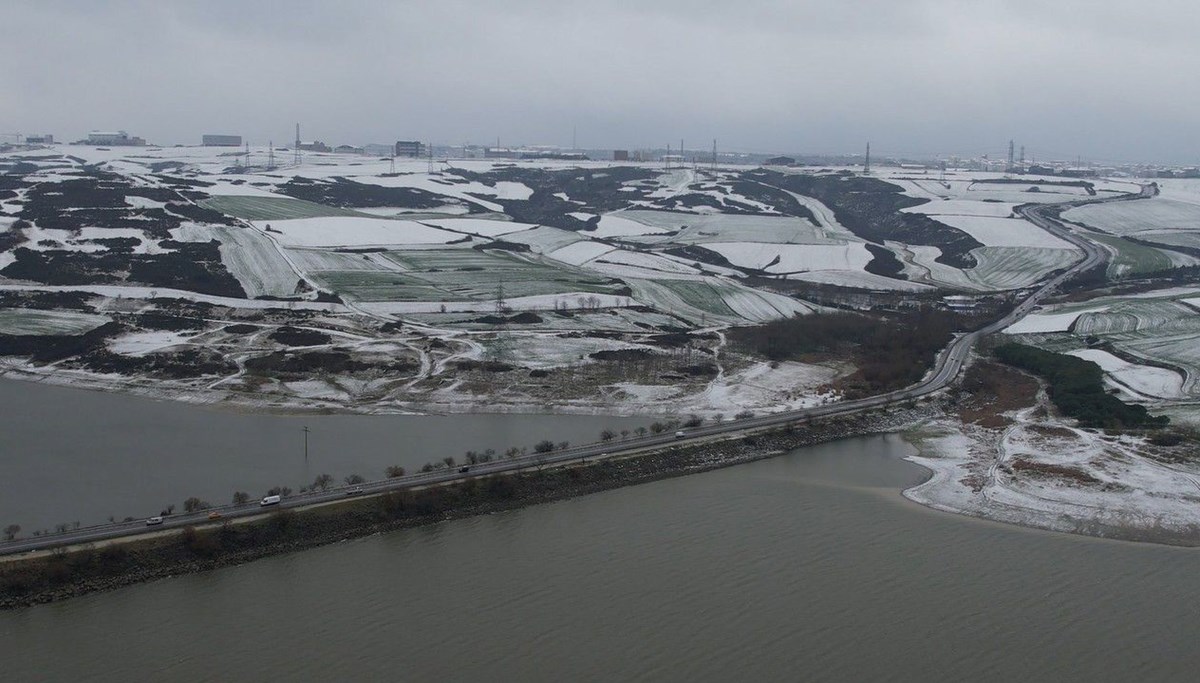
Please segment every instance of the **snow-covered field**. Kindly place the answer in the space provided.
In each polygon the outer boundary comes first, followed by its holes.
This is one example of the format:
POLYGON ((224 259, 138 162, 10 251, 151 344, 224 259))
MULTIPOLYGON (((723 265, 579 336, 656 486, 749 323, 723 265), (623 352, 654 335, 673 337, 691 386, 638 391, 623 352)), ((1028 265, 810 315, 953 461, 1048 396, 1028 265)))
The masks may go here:
POLYGON ((1126 358, 1143 359, 1154 365, 1132 363, 1093 348, 1071 352, 1100 364, 1112 382, 1134 390, 1137 400, 1192 400, 1200 398, 1200 324, 1200 312, 1188 301, 1195 296, 1194 288, 1173 288, 1130 295, 1104 297, 1085 302, 1048 307, 1034 313, 1003 331, 1016 339, 1056 350, 1063 348, 1084 349, 1102 342, 1110 344, 1126 358))
POLYGON ((1069 220, 1083 223, 1110 233, 1123 236, 1143 233, 1180 231, 1189 232, 1200 231, 1200 202, 1192 203, 1160 196, 1154 198, 1125 202, 1113 202, 1073 208, 1063 213, 1063 217, 1069 220))
POLYGON ((811 244, 803 245, 748 242, 744 243, 707 243, 705 247, 721 254, 735 265, 780 274, 816 271, 861 271, 873 258, 863 244, 811 244))
POLYGON ((1015 218, 987 216, 940 215, 938 221, 967 233, 986 246, 995 247, 1013 247, 1052 248, 1076 251, 1072 245, 1023 219, 1015 218))
POLYGON ((414 221, 351 217, 319 217, 266 222, 256 222, 255 226, 284 245, 294 247, 359 247, 392 246, 423 244, 443 244, 460 239, 459 235, 414 221))
POLYGON ((1182 392, 1183 378, 1179 373, 1162 368, 1131 363, 1102 350, 1096 349, 1085 349, 1068 352, 1069 354, 1097 363, 1114 383, 1139 395, 1153 398, 1168 399, 1181 399, 1186 397, 1182 392))

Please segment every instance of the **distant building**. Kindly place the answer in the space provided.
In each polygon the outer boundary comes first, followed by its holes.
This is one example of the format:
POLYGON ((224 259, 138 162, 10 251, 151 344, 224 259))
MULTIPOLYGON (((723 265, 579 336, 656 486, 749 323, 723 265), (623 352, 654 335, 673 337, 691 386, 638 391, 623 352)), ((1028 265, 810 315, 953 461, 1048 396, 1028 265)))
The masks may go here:
POLYGON ((950 295, 942 298, 945 304, 951 311, 967 311, 975 309, 978 305, 978 300, 972 297, 963 295, 950 295))
POLYGON ((206 134, 202 136, 202 146, 217 146, 240 147, 242 144, 242 137, 238 135, 206 134))
POLYGON ((774 156, 776 157, 771 157, 765 160, 765 165, 784 166, 796 165, 796 159, 788 156, 774 156))
POLYGON ((419 158, 424 155, 427 147, 418 141, 397 141, 394 146, 394 156, 399 157, 419 158))
POLYGON ((105 131, 93 131, 89 133, 85 144, 100 146, 145 146, 145 140, 139 137, 129 135, 124 131, 109 132, 105 131))
POLYGON ((493 158, 514 159, 518 158, 518 151, 509 148, 497 147, 486 147, 484 150, 484 158, 493 158))
POLYGON ((40 135, 35 135, 25 136, 25 144, 29 145, 50 144, 54 144, 53 134, 42 134, 40 135))
POLYGON ((628 150, 613 150, 613 161, 629 161, 629 154, 628 150))
POLYGON ((1033 164, 1028 167, 1027 172, 1028 174, 1049 176, 1050 175, 1055 175, 1055 170, 1053 167, 1041 165, 1033 164))
POLYGON ((333 151, 340 154, 363 154, 363 148, 350 145, 340 145, 335 147, 333 151))
POLYGON ((315 141, 311 143, 301 143, 298 147, 301 151, 319 152, 323 152, 327 153, 333 151, 330 147, 321 141, 315 141))
POLYGON ((1095 169, 1079 167, 1073 168, 1065 168, 1060 171, 1059 175, 1077 178, 1092 178, 1098 175, 1095 169))
POLYGON ((394 154, 394 148, 392 145, 382 144, 376 144, 367 144, 363 146, 363 153, 374 156, 390 156, 394 154))

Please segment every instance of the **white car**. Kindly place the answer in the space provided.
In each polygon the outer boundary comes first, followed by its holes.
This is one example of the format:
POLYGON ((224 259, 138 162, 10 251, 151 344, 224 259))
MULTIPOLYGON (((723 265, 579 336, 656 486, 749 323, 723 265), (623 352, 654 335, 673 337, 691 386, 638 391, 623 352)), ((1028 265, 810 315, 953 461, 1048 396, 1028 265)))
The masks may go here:
POLYGON ((148 526, 159 525, 163 524, 164 520, 162 516, 154 516, 147 519, 145 523, 148 526))

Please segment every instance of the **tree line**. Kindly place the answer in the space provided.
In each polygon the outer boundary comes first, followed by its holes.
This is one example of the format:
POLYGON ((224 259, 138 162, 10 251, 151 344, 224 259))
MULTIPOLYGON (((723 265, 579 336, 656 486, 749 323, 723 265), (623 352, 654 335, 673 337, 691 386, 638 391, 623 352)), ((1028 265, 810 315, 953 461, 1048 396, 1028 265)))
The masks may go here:
POLYGON ((1103 382, 1103 371, 1098 364, 1071 355, 1056 353, 1017 343, 1008 343, 996 347, 993 352, 1000 361, 1039 376, 1048 382, 1048 393, 1055 406, 1066 415, 1076 419, 1083 427, 1113 429, 1146 428, 1162 428, 1170 422, 1167 416, 1151 416, 1143 406, 1127 404, 1106 391, 1103 382))

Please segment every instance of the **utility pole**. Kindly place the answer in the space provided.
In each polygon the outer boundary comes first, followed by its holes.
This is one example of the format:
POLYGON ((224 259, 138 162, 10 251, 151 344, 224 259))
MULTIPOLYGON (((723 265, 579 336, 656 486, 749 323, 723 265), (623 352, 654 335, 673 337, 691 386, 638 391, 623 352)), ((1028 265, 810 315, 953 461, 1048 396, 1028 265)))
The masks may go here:
POLYGON ((304 436, 304 453, 305 463, 307 464, 309 460, 309 455, 308 440, 310 429, 306 424, 302 429, 304 436))
POLYGON ((268 170, 274 170, 275 166, 274 156, 273 149, 273 141, 269 139, 268 160, 268 170))
POLYGON ((296 134, 294 146, 294 165, 299 166, 301 163, 301 154, 300 147, 301 143, 300 132, 300 124, 296 122, 296 134))
POLYGON ((713 138, 712 166, 712 171, 716 171, 717 149, 717 140, 713 138))
POLYGON ((427 147, 428 169, 428 173, 432 174, 434 170, 433 151, 433 146, 431 141, 427 147))
POLYGON ((867 142, 866 147, 864 166, 863 174, 865 175, 870 173, 870 144, 871 143, 867 142))
POLYGON ((1007 174, 1011 174, 1013 170, 1015 162, 1014 161, 1014 141, 1010 139, 1008 147, 1008 153, 1007 166, 1005 172, 1007 174))

